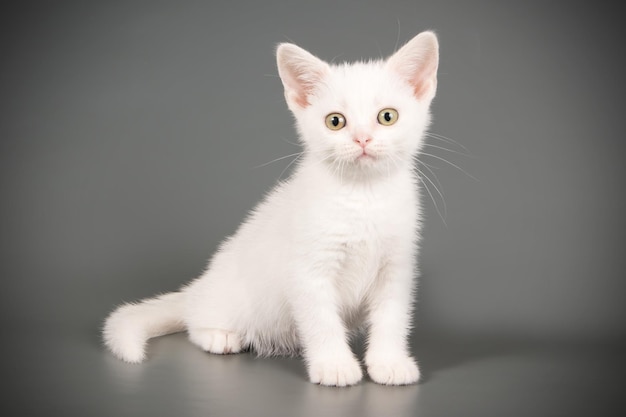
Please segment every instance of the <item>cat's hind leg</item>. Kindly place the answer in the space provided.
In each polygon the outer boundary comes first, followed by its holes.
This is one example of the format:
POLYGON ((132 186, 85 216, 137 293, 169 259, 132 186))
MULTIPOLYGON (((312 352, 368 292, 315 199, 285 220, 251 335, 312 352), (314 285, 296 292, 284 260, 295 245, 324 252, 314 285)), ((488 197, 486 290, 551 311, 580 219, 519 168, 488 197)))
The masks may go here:
POLYGON ((195 297, 190 297, 190 310, 186 318, 186 325, 190 341, 205 351, 216 354, 238 353, 242 351, 242 335, 239 330, 241 318, 241 301, 233 294, 225 295, 223 289, 219 289, 219 286, 212 286, 210 294, 195 294, 195 297))
POLYGON ((242 320, 247 316, 245 306, 249 304, 244 290, 237 277, 237 271, 230 252, 222 252, 216 258, 210 270, 188 286, 185 290, 188 294, 185 315, 185 322, 190 341, 205 351, 216 354, 223 354, 238 353, 242 351, 242 333, 240 332, 242 320))
POLYGON ((215 354, 234 354, 242 351, 242 344, 240 336, 235 332, 226 330, 210 328, 189 328, 189 337, 192 342, 197 345, 205 351, 215 354))

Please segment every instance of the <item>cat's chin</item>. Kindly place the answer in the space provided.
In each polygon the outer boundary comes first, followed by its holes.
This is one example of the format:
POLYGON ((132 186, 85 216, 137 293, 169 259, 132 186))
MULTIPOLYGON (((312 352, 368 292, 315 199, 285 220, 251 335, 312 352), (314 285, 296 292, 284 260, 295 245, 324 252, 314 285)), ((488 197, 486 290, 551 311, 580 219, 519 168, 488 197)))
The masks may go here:
POLYGON ((370 155, 361 155, 355 159, 354 164, 356 168, 362 170, 367 170, 365 171, 372 169, 378 165, 378 158, 375 157, 370 155))
POLYGON ((375 155, 363 153, 359 155, 354 158, 353 163, 356 167, 366 169, 378 166, 381 162, 381 158, 375 155))
POLYGON ((352 169, 345 169, 342 174, 345 178, 348 175, 352 174, 353 179, 379 178, 381 176, 387 176, 396 169, 397 165, 392 161, 387 159, 387 158, 376 155, 368 154, 363 154, 353 158, 345 168, 349 167, 352 169))

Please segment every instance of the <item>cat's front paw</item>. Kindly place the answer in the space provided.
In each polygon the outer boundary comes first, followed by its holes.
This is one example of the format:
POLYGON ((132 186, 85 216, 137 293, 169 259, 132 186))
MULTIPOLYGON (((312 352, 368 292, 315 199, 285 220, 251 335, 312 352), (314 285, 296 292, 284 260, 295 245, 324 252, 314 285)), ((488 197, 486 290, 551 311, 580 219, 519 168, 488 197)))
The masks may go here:
POLYGON ((342 360, 335 359, 310 363, 309 368, 309 376, 311 382, 327 386, 334 386, 343 387, 353 385, 357 383, 362 379, 363 375, 359 362, 351 356, 349 358, 342 360))
POLYGON ((406 385, 416 383, 420 377, 420 371, 414 359, 408 356, 403 356, 394 358, 382 358, 366 360, 368 374, 373 381, 380 384, 389 385, 406 385))

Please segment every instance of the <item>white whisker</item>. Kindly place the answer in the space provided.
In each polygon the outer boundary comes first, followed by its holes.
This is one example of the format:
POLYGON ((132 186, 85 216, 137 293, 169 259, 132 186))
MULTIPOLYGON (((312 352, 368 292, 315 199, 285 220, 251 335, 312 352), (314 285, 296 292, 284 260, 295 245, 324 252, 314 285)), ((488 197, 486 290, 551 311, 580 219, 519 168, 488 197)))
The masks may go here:
POLYGON ((466 153, 457 151, 455 150, 436 145, 427 143, 423 143, 423 146, 426 146, 442 150, 471 158, 472 156, 466 153))
MULTIPOLYGON (((315 162, 315 165, 319 165, 319 164, 323 163, 335 155, 331 154, 333 153, 330 153, 323 158, 315 162)), ((322 151, 321 151, 317 153, 326 153, 322 151)))
POLYGON ((478 179, 461 168, 457 165, 449 161, 444 158, 431 154, 423 152, 421 152, 420 155, 424 155, 430 157, 440 160, 454 167, 465 174, 466 175, 471 178, 478 182, 480 182, 478 179))
POLYGON ((288 158, 301 155, 305 152, 303 151, 295 153, 289 155, 283 156, 270 161, 257 166, 252 167, 251 169, 257 169, 263 167, 264 167, 278 161, 288 158))
POLYGON ((343 176, 345 161, 346 163, 345 159, 342 159, 340 165, 340 182, 343 186, 343 176))
POLYGON ((280 139, 285 142, 292 145, 297 146, 301 146, 301 144, 294 142, 291 141, 285 138, 281 137, 280 139))
POLYGON ((433 196, 427 185, 423 180, 421 175, 418 175, 419 180, 424 186, 424 187, 429 195, 439 216, 446 227, 447 227, 447 224, 444 217, 443 217, 433 196))
POLYGON ((425 135, 431 138, 440 140, 444 142, 458 146, 464 150, 469 156, 472 153, 468 150, 469 149, 459 142, 446 136, 431 132, 426 132, 425 135))
POLYGON ((400 38, 400 20, 398 16, 397 20, 398 28, 396 41, 394 46, 394 50, 392 51, 396 52, 398 49, 400 38))
POLYGON ((429 164, 423 161, 419 160, 419 154, 418 156, 414 158, 416 159, 418 163, 428 167, 432 169, 439 169, 439 167, 429 164))
MULTIPOLYGON (((422 171, 418 168, 417 167, 418 173, 422 176, 433 186, 440 197, 442 201, 443 209, 443 217, 447 219, 447 207, 443 193, 431 179, 422 171)), ((444 218, 444 222, 445 224, 445 220, 444 218)))
POLYGON ((389 153, 388 156, 394 164, 396 168, 399 168, 398 160, 395 155, 394 155, 391 153, 389 153))
POLYGON ((433 176, 436 182, 442 191, 443 191, 443 187, 436 174, 435 173, 428 164, 426 164, 418 160, 417 159, 418 164, 420 164, 424 166, 433 176))
POLYGON ((278 178, 279 182, 282 177, 282 176, 289 168, 292 165, 305 153, 303 152, 302 152, 287 165, 281 172, 278 178))
POLYGON ((334 158, 331 162, 332 162, 331 165, 333 168, 332 176, 336 177, 339 169, 339 167, 340 162, 338 159, 334 158))

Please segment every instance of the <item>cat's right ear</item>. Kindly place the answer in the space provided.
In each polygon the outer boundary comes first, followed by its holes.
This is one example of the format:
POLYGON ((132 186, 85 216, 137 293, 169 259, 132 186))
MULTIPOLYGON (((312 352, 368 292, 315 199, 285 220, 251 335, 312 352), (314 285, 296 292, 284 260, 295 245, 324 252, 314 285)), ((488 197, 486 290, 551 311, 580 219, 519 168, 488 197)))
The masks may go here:
POLYGON ((322 80, 328 73, 330 69, 327 63, 314 56, 307 51, 293 44, 287 43, 282 43, 278 45, 276 52, 278 71, 284 87, 286 100, 289 107, 293 112, 306 107, 310 104, 309 98, 322 80))

